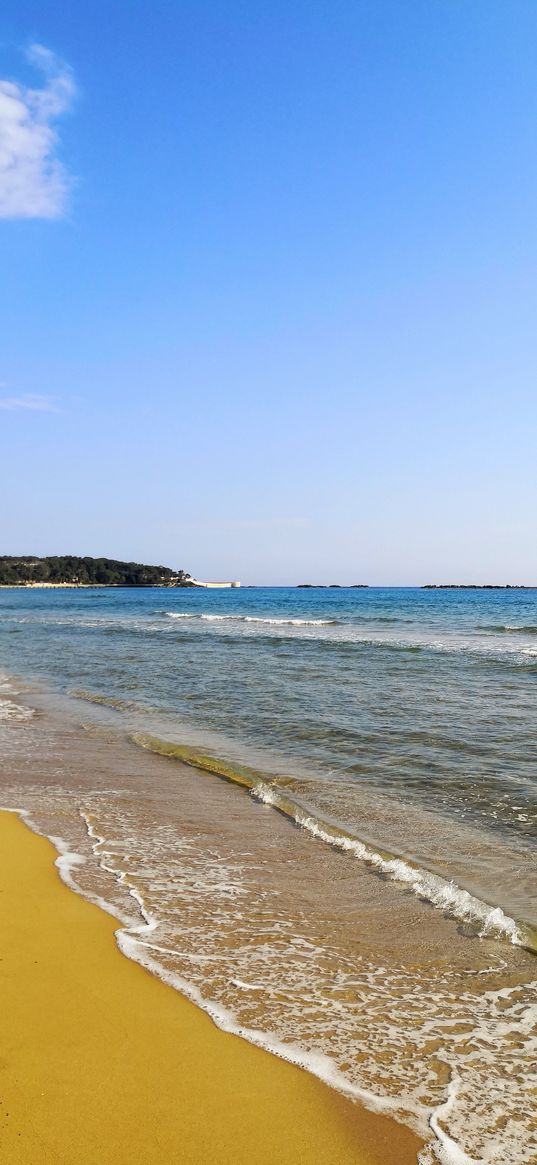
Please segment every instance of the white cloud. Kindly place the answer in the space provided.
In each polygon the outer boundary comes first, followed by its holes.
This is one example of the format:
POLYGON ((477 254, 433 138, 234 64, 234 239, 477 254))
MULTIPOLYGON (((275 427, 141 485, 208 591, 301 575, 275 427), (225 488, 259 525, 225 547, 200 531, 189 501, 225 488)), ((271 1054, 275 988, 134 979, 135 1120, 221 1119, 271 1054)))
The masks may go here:
POLYGON ((68 172, 57 156, 58 136, 53 122, 71 106, 76 91, 72 70, 42 45, 34 44, 28 52, 28 59, 44 74, 44 83, 41 88, 30 88, 8 80, 0 80, 0 218, 58 218, 64 212, 72 181, 68 172))
POLYGON ((12 397, 0 398, 0 409, 8 410, 12 411, 17 410, 22 410, 46 412, 58 412, 51 398, 40 394, 24 394, 18 397, 12 397))

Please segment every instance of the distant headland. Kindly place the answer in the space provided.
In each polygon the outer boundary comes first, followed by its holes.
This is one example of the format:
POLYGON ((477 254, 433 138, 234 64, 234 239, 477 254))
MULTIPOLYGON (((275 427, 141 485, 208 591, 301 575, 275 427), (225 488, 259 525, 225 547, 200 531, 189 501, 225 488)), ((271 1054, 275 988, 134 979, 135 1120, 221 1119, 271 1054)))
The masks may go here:
POLYGON ((51 587, 93 587, 129 586, 192 587, 197 585, 185 571, 175 571, 167 567, 120 561, 107 558, 78 557, 74 556, 48 556, 44 557, 28 556, 0 556, 0 586, 51 587))
POLYGON ((112 587, 172 587, 218 589, 234 589, 240 587, 240 581, 210 582, 199 581, 183 570, 175 571, 171 568, 159 565, 149 565, 103 558, 68 556, 0 556, 0 587, 55 588, 112 587))

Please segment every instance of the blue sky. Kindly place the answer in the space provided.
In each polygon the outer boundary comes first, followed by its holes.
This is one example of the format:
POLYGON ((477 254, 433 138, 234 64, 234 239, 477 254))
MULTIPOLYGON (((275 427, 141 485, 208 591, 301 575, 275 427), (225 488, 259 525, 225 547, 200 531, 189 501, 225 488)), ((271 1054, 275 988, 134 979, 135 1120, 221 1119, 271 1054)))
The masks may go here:
POLYGON ((239 577, 244 582, 332 581, 407 584, 441 580, 537 582, 537 356, 537 6, 532 2, 485 0, 312 0, 149 2, 6 0, 0 19, 0 478, 4 506, 0 524, 2 553, 86 553, 166 563, 205 577, 239 577))

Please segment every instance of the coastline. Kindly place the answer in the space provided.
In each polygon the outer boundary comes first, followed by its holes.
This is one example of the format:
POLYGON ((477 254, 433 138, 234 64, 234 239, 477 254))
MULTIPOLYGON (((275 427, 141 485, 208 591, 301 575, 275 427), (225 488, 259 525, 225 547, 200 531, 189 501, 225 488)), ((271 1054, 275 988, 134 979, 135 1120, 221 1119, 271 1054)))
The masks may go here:
POLYGON ((32 833, 15 813, 1 811, 0 816, 0 919, 5 953, 0 968, 3 1004, 2 1158, 16 1165, 32 1160, 85 1165, 98 1159, 119 1165, 150 1165, 178 1159, 193 1163, 296 1165, 300 1162, 333 1165, 412 1165, 421 1144, 415 1135, 386 1117, 369 1113, 302 1070, 216 1028, 204 1012, 120 953, 113 940, 118 921, 62 884, 53 863, 57 856, 50 842, 32 833))
POLYGON ((0 589, 5 590, 22 590, 43 589, 47 590, 66 589, 103 589, 124 584, 77 583, 65 582, 57 582, 53 583, 45 582, 25 582, 21 583, 16 583, 0 584, 0 589))
POLYGON ((0 590, 32 590, 36 589, 45 590, 86 589, 91 590, 114 589, 194 589, 189 585, 183 585, 164 582, 160 583, 86 583, 64 582, 24 582, 16 583, 0 584, 0 590))

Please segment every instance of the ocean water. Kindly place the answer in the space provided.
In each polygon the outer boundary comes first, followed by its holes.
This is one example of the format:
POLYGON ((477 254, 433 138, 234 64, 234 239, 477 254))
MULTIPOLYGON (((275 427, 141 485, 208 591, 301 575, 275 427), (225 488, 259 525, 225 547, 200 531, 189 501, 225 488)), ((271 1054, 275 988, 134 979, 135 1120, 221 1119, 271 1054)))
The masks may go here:
POLYGON ((28 813, 38 829, 57 839, 63 873, 85 893, 111 905, 123 922, 119 945, 207 1008, 219 1024, 296 1061, 343 1090, 413 1126, 425 1140, 421 1163, 537 1162, 537 994, 537 591, 463 591, 245 588, 232 591, 170 590, 4 590, 0 592, 0 665, 5 675, 0 704, 4 804, 28 813))

